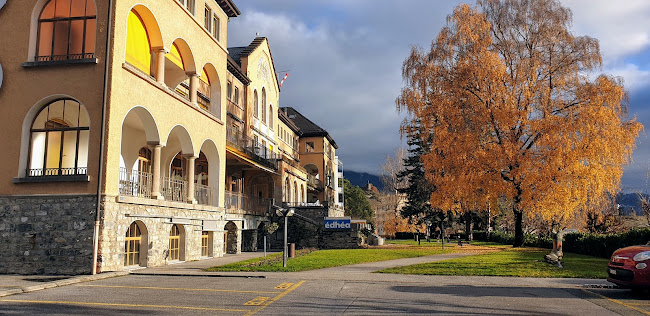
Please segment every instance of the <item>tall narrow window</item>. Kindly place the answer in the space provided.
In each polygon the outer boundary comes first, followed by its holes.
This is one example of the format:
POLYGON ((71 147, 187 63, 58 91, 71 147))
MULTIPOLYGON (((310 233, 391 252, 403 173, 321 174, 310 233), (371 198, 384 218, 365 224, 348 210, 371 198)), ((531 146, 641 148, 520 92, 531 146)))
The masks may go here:
POLYGON ((172 260, 180 260, 180 231, 178 225, 174 224, 170 232, 169 247, 169 259, 172 260))
POLYGON ((211 32, 212 28, 212 11, 206 4, 204 14, 204 25, 206 29, 209 32, 211 32))
POLYGON ((235 104, 239 104, 239 89, 238 87, 234 87, 234 98, 233 100, 235 104))
POLYGON ((227 84, 227 98, 230 100, 232 100, 232 93, 233 87, 232 82, 229 81, 227 84))
POLYGON ((141 232, 136 222, 133 222, 129 227, 126 234, 124 252, 124 266, 134 266, 140 264, 140 254, 141 236, 141 232))
POLYGON ((29 168, 27 172, 27 176, 60 176, 83 175, 87 174, 89 136, 89 120, 87 112, 79 102, 69 99, 61 99, 52 102, 45 106, 36 117, 31 127, 30 156, 29 168))
POLYGON ((267 122, 266 117, 266 92, 264 88, 262 90, 262 101, 261 106, 262 110, 261 117, 262 122, 266 123, 267 122))
POLYGON ((38 24, 38 36, 36 61, 72 60, 94 58, 96 33, 96 12, 94 0, 50 0, 44 7, 39 17, 38 24))
POLYGON ((273 117, 273 106, 271 105, 269 105, 269 127, 272 131, 274 129, 273 126, 274 122, 273 117))
POLYGON ((259 102, 257 90, 255 90, 254 93, 254 98, 253 96, 254 102, 254 115, 256 118, 259 117, 259 102))
POLYGON ((218 41, 220 40, 220 21, 216 14, 213 17, 213 21, 212 25, 213 29, 212 33, 215 39, 218 41))
POLYGON ((206 257, 210 256, 210 252, 211 236, 211 232, 206 231, 202 231, 202 236, 201 241, 202 239, 201 249, 201 253, 202 257, 206 257))

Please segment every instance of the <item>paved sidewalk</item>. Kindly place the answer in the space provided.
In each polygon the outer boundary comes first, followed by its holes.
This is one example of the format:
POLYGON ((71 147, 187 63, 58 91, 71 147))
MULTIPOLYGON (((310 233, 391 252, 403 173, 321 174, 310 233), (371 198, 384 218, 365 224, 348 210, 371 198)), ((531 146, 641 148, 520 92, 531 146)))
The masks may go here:
MULTIPOLYGON (((227 255, 223 257, 214 258, 198 261, 185 262, 158 267, 136 269, 128 271, 107 272, 94 275, 81 275, 77 276, 55 275, 14 275, 0 274, 0 297, 16 294, 25 293, 51 288, 91 281, 134 274, 176 275, 198 275, 223 276, 216 273, 205 272, 201 269, 250 259, 263 256, 263 252, 249 252, 236 255, 227 255)), ((248 275, 241 274, 242 277, 256 277, 248 275)), ((269 255, 273 252, 267 252, 269 255)), ((232 276, 238 276, 234 274, 232 276)))

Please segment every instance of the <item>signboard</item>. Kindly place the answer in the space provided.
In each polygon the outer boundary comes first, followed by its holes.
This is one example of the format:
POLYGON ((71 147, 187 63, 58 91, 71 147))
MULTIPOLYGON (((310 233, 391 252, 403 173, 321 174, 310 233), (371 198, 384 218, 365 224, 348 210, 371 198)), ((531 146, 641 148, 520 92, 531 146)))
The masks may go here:
POLYGON ((324 230, 350 230, 351 228, 351 218, 349 217, 325 217, 324 220, 324 230))

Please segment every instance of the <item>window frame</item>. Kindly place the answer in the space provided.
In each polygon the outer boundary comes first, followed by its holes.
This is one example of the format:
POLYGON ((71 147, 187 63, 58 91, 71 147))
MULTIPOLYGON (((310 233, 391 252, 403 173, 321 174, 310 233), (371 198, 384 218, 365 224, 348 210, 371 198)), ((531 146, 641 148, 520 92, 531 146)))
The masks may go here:
MULTIPOLYGON (((81 118, 82 111, 80 110, 83 108, 86 115, 88 114, 81 102, 71 98, 57 98, 45 104, 36 114, 32 120, 30 127, 29 133, 28 152, 25 178, 62 177, 88 177, 88 160, 86 163, 85 172, 80 172, 79 162, 80 142, 80 136, 82 131, 88 131, 90 134, 90 121, 87 126, 65 127, 59 127, 49 128, 47 127, 34 129, 34 125, 41 113, 47 109, 53 104, 60 101, 64 101, 64 110, 66 101, 71 101, 77 103, 77 111, 78 126, 81 118), (48 168, 57 170, 56 175, 48 174, 47 161, 47 152, 49 136, 50 132, 61 132, 61 140, 59 146, 59 168, 48 168), (31 168, 33 158, 33 143, 34 133, 45 133, 45 140, 43 158, 43 164, 40 175, 32 175, 32 170, 39 170, 31 168), (76 131, 75 150, 75 164, 73 168, 62 168, 63 159, 65 132, 76 131), (64 169, 74 169, 74 174, 65 174, 64 169)), ((90 148, 90 135, 88 135, 88 151, 90 148)))
POLYGON ((55 17, 43 19, 42 16, 46 8, 52 1, 56 2, 58 0, 49 0, 42 7, 36 20, 36 31, 34 59, 34 63, 45 63, 75 61, 86 61, 95 59, 97 32, 97 13, 94 15, 87 15, 88 2, 92 1, 92 5, 96 10, 96 4, 94 0, 85 0, 84 16, 79 16, 55 17), (55 55, 56 33, 56 24, 60 22, 67 22, 68 29, 66 55, 55 55), (82 46, 80 54, 70 54, 72 21, 83 21, 83 25, 82 46), (49 56, 40 56, 42 28, 43 23, 52 23, 51 51, 49 56), (94 36, 95 40, 94 48, 93 52, 86 52, 86 47, 88 36, 90 36, 88 32, 88 20, 95 20, 95 32, 94 36), (76 56, 81 58, 71 58, 71 56, 76 56), (59 58, 62 56, 66 58, 59 58))

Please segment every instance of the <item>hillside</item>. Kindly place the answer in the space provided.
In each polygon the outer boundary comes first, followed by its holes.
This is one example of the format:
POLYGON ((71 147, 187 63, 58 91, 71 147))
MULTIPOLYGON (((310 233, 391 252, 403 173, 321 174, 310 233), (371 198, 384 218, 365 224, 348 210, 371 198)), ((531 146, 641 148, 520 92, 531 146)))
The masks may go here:
POLYGON ((349 180, 351 184, 363 188, 367 185, 368 181, 381 191, 383 188, 383 186, 378 175, 376 175, 364 172, 359 172, 348 170, 344 170, 344 178, 349 180))

